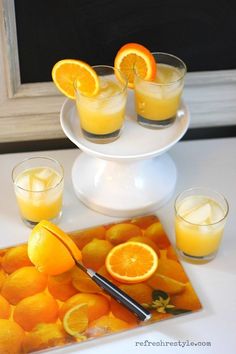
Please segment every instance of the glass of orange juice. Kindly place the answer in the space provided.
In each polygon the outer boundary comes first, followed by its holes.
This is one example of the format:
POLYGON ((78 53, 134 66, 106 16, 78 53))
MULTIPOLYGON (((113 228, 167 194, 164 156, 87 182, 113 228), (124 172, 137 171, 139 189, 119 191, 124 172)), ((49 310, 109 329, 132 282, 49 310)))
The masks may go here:
POLYGON ((175 223, 176 245, 179 254, 186 260, 196 263, 203 263, 212 260, 215 256, 219 248, 223 233, 229 208, 228 203, 224 196, 217 192, 206 188, 191 188, 181 193, 177 198, 175 202, 175 223))
POLYGON ((99 91, 97 95, 90 97, 83 95, 79 90, 79 86, 75 80, 76 102, 82 132, 85 138, 95 143, 107 143, 112 142, 120 136, 121 130, 124 122, 127 97, 127 78, 121 73, 119 73, 119 77, 123 80, 118 80, 116 73, 118 70, 111 66, 99 65, 93 67, 99 78, 99 91))
POLYGON ((144 80, 135 73, 134 83, 135 91, 135 101, 138 123, 143 126, 149 128, 158 129, 167 127, 173 124, 178 115, 178 111, 180 107, 182 94, 184 85, 184 79, 186 72, 186 65, 182 60, 175 56, 167 53, 156 52, 152 53, 155 59, 157 66, 157 71, 155 79, 151 81, 144 80))
POLYGON ((12 178, 18 206, 22 219, 27 226, 33 227, 41 220, 45 219, 57 223, 62 215, 62 201, 64 182, 64 173, 63 168, 57 160, 47 157, 38 156, 40 157, 32 157, 24 160, 14 167, 12 173, 12 178))

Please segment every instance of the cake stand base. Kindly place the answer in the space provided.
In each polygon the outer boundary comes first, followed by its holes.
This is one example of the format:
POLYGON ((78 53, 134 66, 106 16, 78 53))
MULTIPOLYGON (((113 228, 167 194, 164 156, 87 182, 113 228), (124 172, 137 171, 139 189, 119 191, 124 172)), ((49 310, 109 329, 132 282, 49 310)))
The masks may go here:
POLYGON ((150 159, 129 161, 114 161, 97 158, 81 152, 75 161, 72 170, 72 180, 75 192, 77 196, 84 204, 90 208, 107 215, 119 217, 132 217, 140 214, 144 214, 159 209, 172 195, 175 187, 177 175, 175 164, 167 153, 161 155, 150 159))

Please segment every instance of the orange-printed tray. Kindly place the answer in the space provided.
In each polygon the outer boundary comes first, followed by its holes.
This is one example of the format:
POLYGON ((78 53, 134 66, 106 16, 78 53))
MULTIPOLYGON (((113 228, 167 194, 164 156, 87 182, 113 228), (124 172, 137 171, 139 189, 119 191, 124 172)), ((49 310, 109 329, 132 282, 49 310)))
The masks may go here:
POLYGON ((76 267, 65 273, 55 276, 48 276, 38 272, 28 258, 26 244, 0 250, 0 353, 29 353, 41 350, 48 350, 59 346, 78 345, 79 342, 83 342, 120 331, 125 331, 140 326, 146 325, 180 315, 190 313, 201 309, 201 304, 160 222, 155 215, 149 215, 126 220, 115 224, 103 225, 83 230, 71 232, 70 235, 82 251, 84 265, 93 269, 110 280, 138 302, 151 311, 153 317, 145 323, 138 321, 135 315, 102 291, 86 274, 76 267), (154 274, 143 282, 132 284, 117 282, 108 272, 104 263, 107 254, 113 246, 128 240, 147 243, 158 254, 158 267, 154 274), (84 313, 82 310, 81 325, 83 330, 75 335, 69 332, 65 318, 71 308, 81 304, 86 304, 85 308, 87 312, 87 321, 84 326, 83 319, 84 313))

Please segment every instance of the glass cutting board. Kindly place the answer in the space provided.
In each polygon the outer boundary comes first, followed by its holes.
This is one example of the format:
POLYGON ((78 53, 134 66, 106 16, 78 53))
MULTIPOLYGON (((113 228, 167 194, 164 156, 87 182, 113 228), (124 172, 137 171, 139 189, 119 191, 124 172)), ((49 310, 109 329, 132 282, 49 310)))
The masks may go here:
POLYGON ((88 276, 76 267, 65 273, 55 276, 47 276, 39 274, 28 258, 26 244, 0 250, 0 353, 4 348, 4 334, 9 327, 11 332, 18 333, 18 338, 10 340, 12 353, 29 353, 41 350, 47 351, 56 347, 72 345, 72 349, 79 349, 79 343, 93 339, 96 344, 96 338, 107 335, 111 335, 116 332, 129 330, 139 326, 144 326, 180 315, 187 314, 198 310, 202 307, 197 295, 174 250, 158 218, 154 215, 137 217, 114 224, 96 226, 88 229, 68 233, 82 251, 85 265, 93 269, 110 280, 138 302, 151 311, 153 317, 145 323, 138 321, 136 317, 124 307, 102 291, 88 276), (104 263, 105 257, 112 247, 127 240, 146 243, 154 249, 158 256, 158 266, 156 272, 146 281, 133 284, 126 284, 117 281, 109 274, 104 263), (79 317, 82 322, 85 310, 88 315, 88 324, 81 323, 83 330, 72 336, 66 327, 65 317, 71 308, 81 304, 86 304, 79 317))

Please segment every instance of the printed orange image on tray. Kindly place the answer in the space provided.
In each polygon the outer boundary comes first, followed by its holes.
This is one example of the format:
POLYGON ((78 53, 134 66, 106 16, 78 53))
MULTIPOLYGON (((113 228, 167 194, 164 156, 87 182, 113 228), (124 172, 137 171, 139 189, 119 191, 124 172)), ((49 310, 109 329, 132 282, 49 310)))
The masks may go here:
POLYGON ((32 353, 43 349, 75 344, 106 335, 157 322, 201 309, 201 304, 158 218, 154 215, 147 215, 107 225, 102 225, 83 230, 66 233, 50 222, 43 221, 36 225, 29 237, 28 243, 0 250, 0 353, 32 353), (94 274, 110 282, 149 313, 151 318, 144 322, 125 306, 118 302, 97 283, 93 279, 94 274), (84 271, 90 269, 91 274, 84 271))

